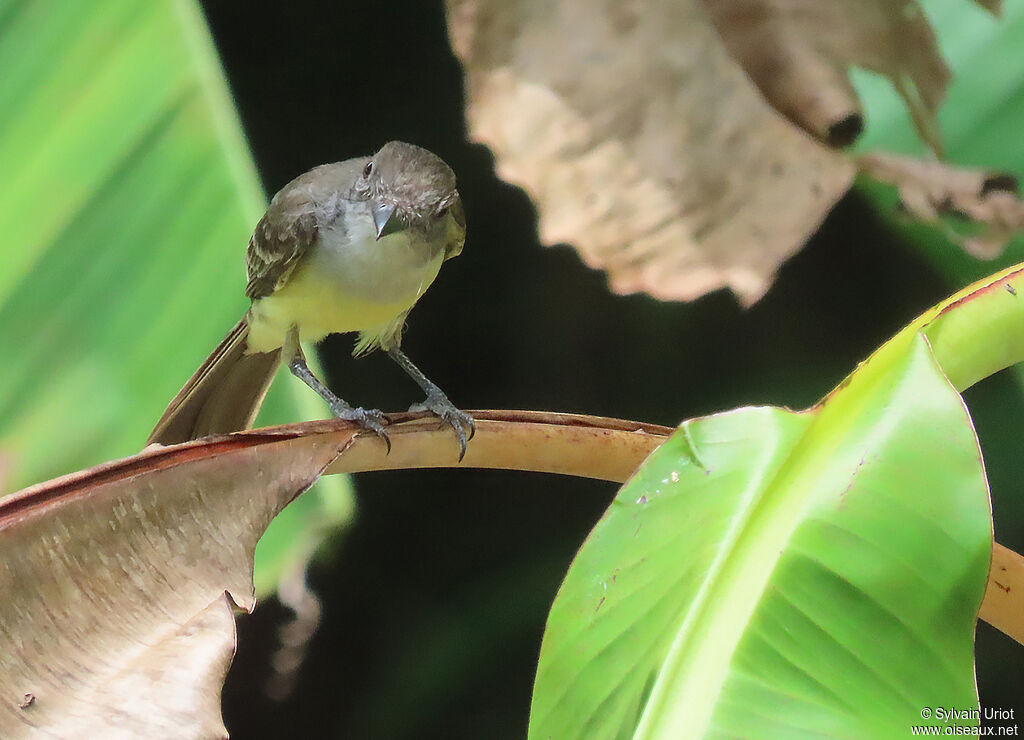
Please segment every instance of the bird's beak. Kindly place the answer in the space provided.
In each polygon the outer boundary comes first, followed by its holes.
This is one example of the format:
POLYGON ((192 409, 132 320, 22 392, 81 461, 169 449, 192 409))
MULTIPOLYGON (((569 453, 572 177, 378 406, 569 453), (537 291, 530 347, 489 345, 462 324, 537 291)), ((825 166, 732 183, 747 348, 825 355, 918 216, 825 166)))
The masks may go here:
POLYGON ((399 227, 397 223, 398 219, 394 217, 396 209, 395 205, 390 205, 375 201, 372 206, 372 216, 375 224, 376 236, 378 240, 384 236, 397 231, 399 227))

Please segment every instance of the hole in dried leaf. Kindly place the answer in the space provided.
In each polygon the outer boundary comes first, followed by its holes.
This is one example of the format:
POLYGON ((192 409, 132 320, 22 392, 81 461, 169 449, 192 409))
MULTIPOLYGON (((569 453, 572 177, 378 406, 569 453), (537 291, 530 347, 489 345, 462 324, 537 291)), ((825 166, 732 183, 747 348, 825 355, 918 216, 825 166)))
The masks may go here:
POLYGON ((853 144, 863 131, 863 117, 857 113, 852 113, 832 124, 828 127, 827 142, 830 146, 837 148, 842 148, 853 144))
POLYGON ((1004 191, 1016 194, 1019 189, 1019 184, 1018 179, 1014 175, 1007 173, 995 173, 985 177, 982 183, 979 196, 984 197, 990 193, 1000 191, 1004 191))

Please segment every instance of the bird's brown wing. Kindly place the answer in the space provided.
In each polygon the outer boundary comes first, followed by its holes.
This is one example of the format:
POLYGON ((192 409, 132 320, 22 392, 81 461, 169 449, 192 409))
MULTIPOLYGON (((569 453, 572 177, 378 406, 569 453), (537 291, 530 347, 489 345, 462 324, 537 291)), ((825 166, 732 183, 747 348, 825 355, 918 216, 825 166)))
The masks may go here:
POLYGON ((249 242, 246 258, 248 281, 245 293, 248 298, 255 300, 272 294, 285 283, 293 270, 315 241, 317 237, 317 223, 313 206, 307 193, 301 191, 280 194, 257 225, 249 242))
POLYGON ((275 195, 266 213, 257 225, 249 242, 246 261, 248 276, 246 296, 253 300, 265 297, 275 292, 287 281, 291 273, 316 242, 318 235, 318 225, 322 220, 333 221, 351 193, 354 185, 369 158, 363 157, 317 167, 296 178, 275 195))

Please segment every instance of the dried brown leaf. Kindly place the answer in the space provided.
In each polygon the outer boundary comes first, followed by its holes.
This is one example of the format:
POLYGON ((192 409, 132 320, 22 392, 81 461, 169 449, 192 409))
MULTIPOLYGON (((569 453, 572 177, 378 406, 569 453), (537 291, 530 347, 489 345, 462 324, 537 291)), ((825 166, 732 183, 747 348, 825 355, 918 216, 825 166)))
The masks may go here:
POLYGON ((935 115, 951 75, 942 58, 932 29, 917 0, 864 0, 852 3, 845 0, 703 0, 728 48, 772 105, 820 140, 841 146, 851 143, 861 129, 862 109, 848 77, 850 65, 862 67, 887 76, 905 101, 921 137, 937 152, 942 146, 935 115))
POLYGON ((0 500, 0 627, 6 648, 0 652, 0 737, 151 737, 206 738, 227 736, 220 714, 220 691, 234 648, 234 625, 229 599, 246 610, 254 606, 252 574, 254 545, 273 516, 318 477, 347 442, 336 435, 303 440, 271 435, 245 437, 142 452, 139 456, 27 489, 0 500))
POLYGON ((956 167, 942 162, 885 154, 873 154, 861 157, 858 163, 861 171, 871 177, 896 186, 903 204, 911 215, 927 223, 939 223, 942 215, 951 215, 966 219, 982 227, 981 233, 964 237, 948 230, 950 238, 958 242, 974 257, 989 259, 999 256, 1016 233, 1024 229, 1024 204, 1018 194, 1017 179, 1011 175, 988 170, 956 167))
POLYGON ((623 293, 645 291, 660 298, 689 300, 721 287, 730 287, 746 304, 756 301, 767 289, 779 264, 800 247, 851 182, 853 168, 845 159, 818 144, 771 108, 726 49, 701 0, 653 0, 649 2, 610 0, 448 0, 451 41, 466 68, 470 133, 494 149, 499 175, 524 187, 538 205, 542 241, 572 243, 589 265, 607 270, 613 290, 623 293))

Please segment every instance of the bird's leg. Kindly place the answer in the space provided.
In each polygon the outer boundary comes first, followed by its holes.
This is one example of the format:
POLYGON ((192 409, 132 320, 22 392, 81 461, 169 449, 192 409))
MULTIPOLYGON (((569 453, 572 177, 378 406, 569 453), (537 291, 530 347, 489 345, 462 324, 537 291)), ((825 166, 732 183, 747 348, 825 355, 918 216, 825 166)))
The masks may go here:
POLYGON ((459 462, 464 458, 467 441, 475 435, 475 426, 472 416, 458 409, 447 397, 438 386, 428 379, 398 347, 386 349, 388 355, 413 379, 426 394, 424 401, 412 405, 409 411, 421 411, 428 410, 437 415, 454 430, 460 447, 459 462))
POLYGON ((320 381, 307 366, 299 341, 297 328, 293 327, 289 332, 282 348, 283 358, 292 374, 301 380, 325 400, 334 416, 341 419, 357 423, 360 427, 374 432, 386 443, 388 453, 391 449, 390 439, 384 428, 388 420, 380 410, 372 409, 354 408, 337 396, 320 381))

